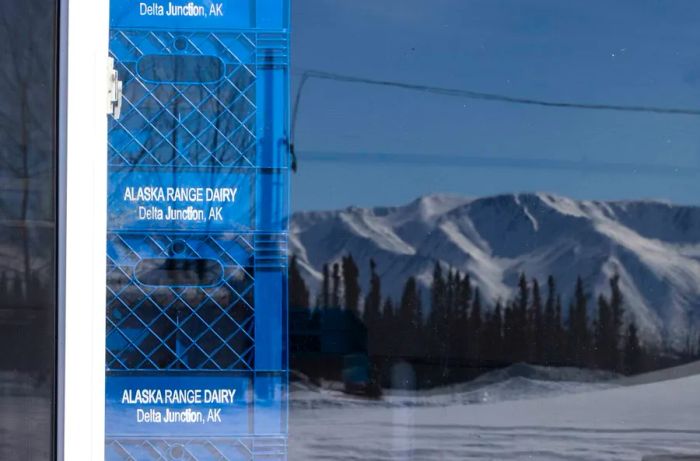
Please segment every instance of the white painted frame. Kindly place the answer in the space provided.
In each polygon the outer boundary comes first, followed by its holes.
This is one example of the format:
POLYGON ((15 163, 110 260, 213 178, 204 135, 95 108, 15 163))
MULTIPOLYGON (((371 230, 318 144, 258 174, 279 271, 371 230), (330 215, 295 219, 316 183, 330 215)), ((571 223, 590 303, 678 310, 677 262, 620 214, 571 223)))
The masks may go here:
POLYGON ((64 294, 59 290, 59 303, 65 306, 59 316, 59 364, 57 434, 58 459, 68 461, 104 461, 104 399, 105 365, 107 150, 107 101, 108 75, 106 67, 108 51, 109 0, 63 0, 61 21, 64 43, 61 50, 67 50, 67 60, 63 58, 60 114, 64 116, 66 137, 62 143, 62 174, 65 231, 62 237, 64 245, 63 269, 64 285, 59 282, 64 294))

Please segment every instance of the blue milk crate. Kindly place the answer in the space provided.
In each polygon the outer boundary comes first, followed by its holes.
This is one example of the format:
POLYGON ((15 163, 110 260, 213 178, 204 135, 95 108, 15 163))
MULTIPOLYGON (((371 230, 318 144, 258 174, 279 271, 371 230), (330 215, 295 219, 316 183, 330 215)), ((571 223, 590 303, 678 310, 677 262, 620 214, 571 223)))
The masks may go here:
POLYGON ((250 0, 138 2, 111 0, 110 52, 123 85, 122 117, 109 120, 109 182, 106 370, 106 460, 285 460, 287 439, 287 326, 288 130, 288 74, 289 8, 285 0, 250 0))

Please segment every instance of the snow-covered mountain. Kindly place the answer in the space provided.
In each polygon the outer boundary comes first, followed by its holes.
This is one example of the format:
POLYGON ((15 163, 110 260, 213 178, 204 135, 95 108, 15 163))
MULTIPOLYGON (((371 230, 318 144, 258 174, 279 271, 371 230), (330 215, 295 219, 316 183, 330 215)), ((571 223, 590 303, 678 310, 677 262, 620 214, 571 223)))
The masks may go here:
POLYGON ((468 271, 488 300, 510 297, 521 271, 545 284, 547 275, 554 275, 565 300, 570 298, 577 276, 582 276, 589 293, 607 293, 609 276, 619 274, 628 312, 637 322, 646 338, 653 341, 667 340, 678 347, 685 342, 689 328, 700 325, 700 207, 675 205, 651 201, 606 202, 573 200, 548 193, 503 195, 474 199, 441 195, 427 196, 400 207, 355 208, 333 211, 295 213, 291 226, 291 252, 297 255, 305 277, 313 292, 318 291, 323 263, 332 263, 351 252, 361 269, 363 290, 367 292, 370 257, 376 261, 384 293, 398 298, 407 276, 415 275, 427 293, 435 260, 462 272, 468 271))

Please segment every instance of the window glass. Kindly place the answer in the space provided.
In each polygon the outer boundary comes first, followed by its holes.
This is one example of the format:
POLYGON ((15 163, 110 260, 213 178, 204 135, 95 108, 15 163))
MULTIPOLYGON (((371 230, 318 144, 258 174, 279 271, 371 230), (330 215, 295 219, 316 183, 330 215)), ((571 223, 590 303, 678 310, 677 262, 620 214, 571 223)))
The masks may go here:
POLYGON ((329 0, 293 1, 293 96, 292 136, 298 171, 294 174, 290 249, 291 459, 515 459, 656 460, 699 456, 700 398, 700 142, 700 4, 692 1, 422 0, 356 2, 329 0))
POLYGON ((57 66, 56 2, 49 0, 30 0, 22 2, 4 2, 0 16, 0 432, 0 460, 44 460, 53 458, 54 434, 53 426, 56 347, 55 339, 56 291, 56 100, 57 66))

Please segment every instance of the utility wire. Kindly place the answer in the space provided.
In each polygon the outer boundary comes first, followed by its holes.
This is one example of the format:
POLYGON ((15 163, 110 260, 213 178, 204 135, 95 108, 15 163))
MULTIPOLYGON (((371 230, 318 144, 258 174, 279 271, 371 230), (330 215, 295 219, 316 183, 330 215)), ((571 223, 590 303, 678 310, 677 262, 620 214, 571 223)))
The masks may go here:
POLYGON ((570 109, 596 110, 639 113, 649 113, 665 115, 677 115, 700 116, 700 109, 664 107, 657 106, 633 105, 599 104, 546 100, 530 98, 509 96, 504 94, 490 93, 471 90, 450 88, 360 77, 315 70, 305 70, 303 74, 298 88, 292 113, 291 128, 291 139, 292 167, 296 172, 296 155, 294 149, 297 123, 303 92, 307 84, 311 79, 328 80, 343 82, 396 88, 445 96, 524 105, 531 105, 544 107, 570 109))
POLYGON ((448 153, 393 153, 371 152, 333 152, 300 150, 305 159, 317 162, 342 163, 349 164, 397 164, 420 167, 458 167, 502 169, 556 170, 595 173, 655 176, 663 176, 696 178, 700 176, 700 167, 696 166, 635 162, 622 162, 591 160, 587 159, 546 158, 527 155, 516 157, 493 156, 474 154, 455 155, 448 153))

